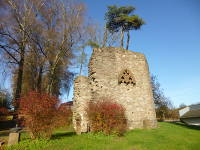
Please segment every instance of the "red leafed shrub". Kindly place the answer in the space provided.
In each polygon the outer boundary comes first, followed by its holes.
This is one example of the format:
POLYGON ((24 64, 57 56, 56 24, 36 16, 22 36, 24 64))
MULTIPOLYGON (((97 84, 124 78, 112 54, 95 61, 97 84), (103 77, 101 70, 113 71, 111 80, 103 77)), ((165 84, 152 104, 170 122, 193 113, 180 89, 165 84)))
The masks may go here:
POLYGON ((89 118, 91 131, 96 132, 102 132, 106 134, 111 134, 124 135, 122 134, 126 131, 127 125, 127 121, 125 115, 125 110, 121 105, 114 102, 111 101, 113 100, 106 99, 101 100, 103 101, 92 102, 88 104, 87 113, 89 118))
POLYGON ((72 112, 70 107, 61 105, 58 109, 56 116, 55 120, 56 119, 55 123, 56 121, 56 127, 62 127, 69 126, 72 122, 72 112))
POLYGON ((5 120, 6 120, 6 118, 9 113, 8 109, 4 107, 0 107, 0 121, 5 120))
POLYGON ((9 112, 7 108, 3 107, 0 107, 0 115, 8 115, 9 112))
POLYGON ((55 117, 57 112, 57 108, 59 103, 59 100, 55 97, 43 93, 43 94, 35 92, 31 92, 21 98, 20 101, 20 116, 21 114, 24 118, 24 123, 25 127, 27 127, 31 133, 32 138, 50 138, 52 134, 52 132, 55 127, 55 117))

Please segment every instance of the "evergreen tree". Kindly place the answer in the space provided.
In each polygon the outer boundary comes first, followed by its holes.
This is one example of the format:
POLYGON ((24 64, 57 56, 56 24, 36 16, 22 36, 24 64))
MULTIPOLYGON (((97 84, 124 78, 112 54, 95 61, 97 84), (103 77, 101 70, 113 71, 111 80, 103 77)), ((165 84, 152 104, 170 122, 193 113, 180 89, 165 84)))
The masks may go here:
POLYGON ((134 12, 135 8, 131 6, 125 7, 118 7, 114 5, 115 6, 108 6, 108 10, 106 14, 105 13, 105 18, 107 22, 106 23, 106 27, 109 31, 113 33, 116 32, 121 32, 121 47, 123 47, 124 39, 124 33, 127 32, 127 43, 126 48, 127 50, 129 46, 130 36, 130 30, 136 30, 140 29, 140 28, 145 22, 139 16, 131 14, 134 12))

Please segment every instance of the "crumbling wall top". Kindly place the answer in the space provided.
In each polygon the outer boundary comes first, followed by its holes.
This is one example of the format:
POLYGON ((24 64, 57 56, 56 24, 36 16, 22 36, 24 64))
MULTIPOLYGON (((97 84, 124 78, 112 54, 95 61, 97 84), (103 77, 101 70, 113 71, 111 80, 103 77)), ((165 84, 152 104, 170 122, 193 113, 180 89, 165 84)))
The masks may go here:
POLYGON ((135 52, 121 48, 113 47, 104 47, 102 48, 94 48, 93 50, 93 54, 96 53, 106 53, 104 52, 108 53, 112 53, 119 54, 123 56, 124 55, 131 55, 135 57, 135 59, 141 59, 146 60, 145 55, 141 53, 137 52, 135 52))

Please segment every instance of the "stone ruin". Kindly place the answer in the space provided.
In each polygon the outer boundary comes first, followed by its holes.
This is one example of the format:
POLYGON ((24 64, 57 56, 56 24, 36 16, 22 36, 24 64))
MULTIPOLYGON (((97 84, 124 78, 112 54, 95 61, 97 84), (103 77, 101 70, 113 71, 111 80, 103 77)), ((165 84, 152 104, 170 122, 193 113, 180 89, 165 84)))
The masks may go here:
POLYGON ((75 131, 79 134, 84 132, 88 132, 90 127, 89 122, 87 116, 86 110, 88 102, 92 101, 99 100, 106 97, 114 100, 125 108, 125 114, 127 119, 128 125, 128 129, 141 128, 153 128, 157 127, 157 124, 155 111, 152 92, 152 88, 150 82, 150 78, 148 66, 145 56, 143 54, 126 50, 119 48, 109 47, 104 48, 95 48, 90 59, 89 66, 89 76, 79 76, 75 79, 74 84, 73 112, 73 123, 75 131))

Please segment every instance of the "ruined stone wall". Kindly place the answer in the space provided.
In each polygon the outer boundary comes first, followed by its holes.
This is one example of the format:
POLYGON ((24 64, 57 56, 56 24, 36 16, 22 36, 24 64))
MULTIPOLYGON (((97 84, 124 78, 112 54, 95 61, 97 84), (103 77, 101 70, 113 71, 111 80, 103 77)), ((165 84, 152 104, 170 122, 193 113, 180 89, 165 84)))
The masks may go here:
POLYGON ((75 79, 74 84, 74 90, 73 105, 73 109, 72 107, 73 113, 73 125, 77 134, 80 134, 82 132, 87 132, 88 128, 88 121, 86 111, 87 105, 88 103, 91 99, 91 93, 88 77, 80 76, 79 76, 75 79))
MULTIPOLYGON (((102 48, 94 49, 90 60, 89 67, 89 75, 87 84, 90 91, 91 100, 99 100, 103 98, 107 98, 115 100, 119 104, 123 105, 126 110, 126 115, 128 122, 128 129, 143 128, 147 123, 150 128, 156 127, 157 125, 154 106, 151 86, 150 82, 150 78, 147 61, 143 54, 125 50, 120 48, 106 47, 108 48, 102 48)), ((75 93, 74 94, 74 100, 79 101, 84 101, 84 98, 82 98, 75 93)), ((77 87, 82 86, 80 82, 77 87)))

